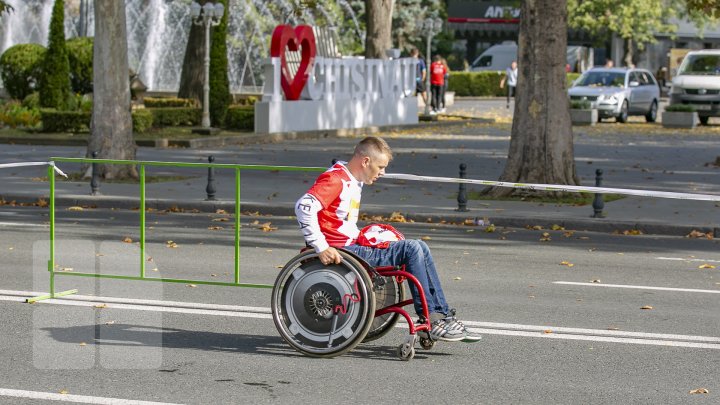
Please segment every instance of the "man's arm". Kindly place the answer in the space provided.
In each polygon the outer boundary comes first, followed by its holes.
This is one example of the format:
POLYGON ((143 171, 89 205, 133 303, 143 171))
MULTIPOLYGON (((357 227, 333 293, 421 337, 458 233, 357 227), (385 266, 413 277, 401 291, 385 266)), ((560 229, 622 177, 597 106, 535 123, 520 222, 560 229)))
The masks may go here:
POLYGON ((321 203, 316 197, 308 193, 299 199, 296 204, 295 213, 306 243, 314 249, 319 255, 322 264, 339 263, 343 260, 338 251, 334 248, 329 246, 321 230, 318 219, 318 214, 323 207, 321 203))

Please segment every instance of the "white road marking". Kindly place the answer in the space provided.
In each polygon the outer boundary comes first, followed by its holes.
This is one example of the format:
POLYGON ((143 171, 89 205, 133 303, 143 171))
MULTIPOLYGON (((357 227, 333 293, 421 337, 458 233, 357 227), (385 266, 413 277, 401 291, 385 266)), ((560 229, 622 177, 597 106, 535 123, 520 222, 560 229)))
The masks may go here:
POLYGON ((0 226, 7 226, 11 227, 15 226, 30 227, 40 227, 47 228, 50 226, 47 224, 35 224, 31 223, 11 222, 0 222, 0 226))
POLYGON ((720 260, 703 259, 691 258, 687 258, 665 257, 656 257, 657 260, 681 261, 690 262, 699 262, 716 263, 720 263, 720 260))
POLYGON ((573 282, 563 281, 556 281, 552 284, 572 285, 597 287, 616 288, 632 289, 655 290, 661 291, 684 292, 709 293, 712 294, 720 294, 720 290, 713 290, 697 289, 683 288, 661 287, 648 286, 630 285, 605 284, 601 283, 573 282))
MULTIPOLYGON (((625 331, 561 327, 542 325, 530 325, 472 321, 462 321, 472 330, 482 334, 573 340, 680 347, 711 349, 720 350, 720 337, 652 333, 625 331)), ((57 299, 51 299, 37 302, 40 304, 92 307, 104 303, 103 310, 118 309, 165 312, 264 319, 272 319, 269 307, 249 307, 226 305, 200 304, 183 302, 126 299, 96 296, 68 296, 57 299)), ((24 302, 25 298, 41 295, 41 293, 24 291, 0 290, 0 301, 24 302)), ((398 327, 407 328, 406 324, 400 322, 398 327)))
POLYGON ((92 404, 115 405, 179 405, 179 404, 145 401, 111 398, 90 396, 54 393, 31 391, 8 389, 0 388, 0 396, 31 399, 36 399, 68 402, 92 404))

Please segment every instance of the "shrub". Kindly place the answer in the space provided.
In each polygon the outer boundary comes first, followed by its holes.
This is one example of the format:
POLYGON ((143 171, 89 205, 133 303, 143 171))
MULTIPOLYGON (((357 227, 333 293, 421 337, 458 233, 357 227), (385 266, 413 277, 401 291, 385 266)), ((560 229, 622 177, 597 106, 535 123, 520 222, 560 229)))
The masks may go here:
POLYGON ((133 111, 132 110, 132 115, 133 131, 137 133, 143 133, 152 127, 153 123, 153 114, 149 111, 145 109, 138 109, 133 111))
POLYGON ((692 105, 686 104, 673 104, 665 107, 665 111, 672 112, 697 112, 696 108, 692 105))
POLYGON ((247 130, 254 130, 254 107, 250 106, 244 106, 242 107, 230 107, 227 112, 225 124, 226 128, 230 129, 247 130))
POLYGON ((60 109, 65 108, 68 97, 71 92, 70 79, 70 70, 67 52, 65 45, 64 26, 64 0, 55 0, 49 30, 48 48, 43 61, 43 70, 39 89, 40 91, 40 102, 43 107, 60 109))
POLYGON ((198 108, 145 108, 152 113, 154 126, 174 126, 187 125, 185 126, 197 125, 201 122, 202 114, 202 110, 198 108))
POLYGON ((198 107, 196 100, 192 99, 172 97, 165 98, 145 97, 144 102, 145 107, 150 108, 163 108, 186 107, 198 107))
MULTIPOLYGON (((40 114, 43 126, 42 127, 43 132, 70 132, 74 133, 81 132, 89 132, 91 123, 92 115, 92 111, 61 111, 53 109, 41 109, 40 114)), ((144 132, 151 128, 153 123, 153 116, 151 112, 141 109, 132 112, 133 131, 140 133, 144 132)))
POLYGON ((0 105, 0 123, 2 123, 13 128, 19 127, 32 128, 39 126, 40 122, 40 115, 38 109, 28 108, 16 101, 12 101, 7 103, 0 105))
POLYGON ((38 88, 38 84, 42 70, 42 63, 46 50, 44 47, 38 44, 19 44, 7 49, 0 57, 0 76, 9 95, 15 99, 22 100, 38 88))
POLYGON ((83 111, 61 111, 53 109, 41 109, 40 111, 42 122, 42 128, 43 132, 88 132, 90 125, 92 113, 83 111))
POLYGON ((584 110, 591 109, 591 102, 587 100, 571 100, 570 103, 570 107, 571 109, 575 109, 584 110))
POLYGON ((92 93, 93 89, 93 38, 89 37, 77 37, 67 41, 66 44, 70 69, 70 80, 72 89, 74 93, 85 94, 92 93))
MULTIPOLYGON (((482 71, 478 72, 451 72, 449 77, 448 90, 455 92, 455 96, 463 97, 464 96, 497 97, 505 96, 507 90, 499 87, 501 81, 504 76, 504 72, 490 71, 482 71)), ((566 84, 568 88, 579 76, 579 73, 568 73, 566 84)))
POLYGON ((39 101, 39 93, 37 92, 33 92, 27 96, 23 99, 22 104, 25 108, 38 110, 40 106, 39 101))

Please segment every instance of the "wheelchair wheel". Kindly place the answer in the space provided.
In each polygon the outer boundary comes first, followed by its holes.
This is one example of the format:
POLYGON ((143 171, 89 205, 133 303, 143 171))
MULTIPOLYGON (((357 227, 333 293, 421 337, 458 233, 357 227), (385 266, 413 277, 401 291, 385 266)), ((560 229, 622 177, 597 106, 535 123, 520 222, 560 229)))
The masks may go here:
MULTIPOLYGON (((395 277, 380 277, 384 282, 383 286, 379 284, 377 278, 374 279, 375 307, 378 310, 391 305, 405 300, 405 292, 402 283, 397 283, 395 277)), ((372 325, 363 342, 369 342, 380 338, 387 334, 394 327, 401 315, 393 312, 374 317, 372 325)))
POLYGON ((363 340, 371 326, 375 309, 375 299, 370 278, 360 263, 345 252, 339 251, 344 260, 339 264, 323 265, 314 252, 302 253, 291 260, 280 272, 273 288, 271 305, 274 323, 283 339, 295 349, 305 354, 316 357, 333 357, 346 353, 363 340))

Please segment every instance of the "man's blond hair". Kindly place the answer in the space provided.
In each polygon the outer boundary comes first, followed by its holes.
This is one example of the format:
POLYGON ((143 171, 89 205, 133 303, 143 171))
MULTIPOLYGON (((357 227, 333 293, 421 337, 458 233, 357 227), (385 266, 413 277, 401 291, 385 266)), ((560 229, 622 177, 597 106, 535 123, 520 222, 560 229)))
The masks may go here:
POLYGON ((354 156, 363 157, 367 156, 375 159, 381 155, 387 156, 390 161, 393 159, 393 152, 385 140, 379 137, 369 136, 360 141, 356 146, 354 150, 354 156))

